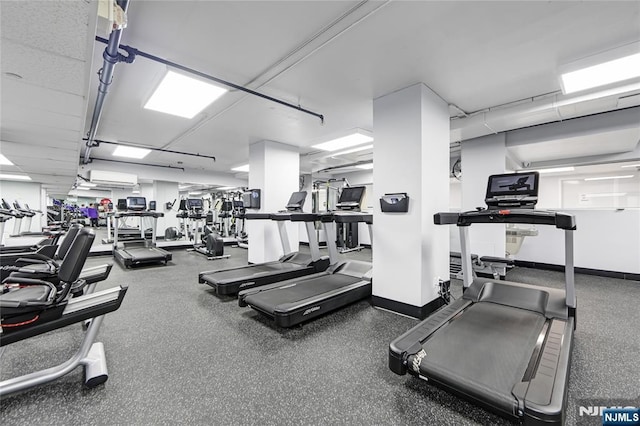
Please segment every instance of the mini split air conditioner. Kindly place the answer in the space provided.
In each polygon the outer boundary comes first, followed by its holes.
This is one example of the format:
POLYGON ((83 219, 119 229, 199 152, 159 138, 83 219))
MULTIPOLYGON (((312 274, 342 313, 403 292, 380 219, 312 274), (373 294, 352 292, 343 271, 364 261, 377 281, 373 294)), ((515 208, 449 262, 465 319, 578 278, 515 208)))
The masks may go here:
POLYGON ((124 173, 118 172, 104 171, 98 170, 90 170, 89 173, 90 182, 100 185, 111 186, 133 186, 137 184, 138 180, 137 175, 133 174, 124 173))

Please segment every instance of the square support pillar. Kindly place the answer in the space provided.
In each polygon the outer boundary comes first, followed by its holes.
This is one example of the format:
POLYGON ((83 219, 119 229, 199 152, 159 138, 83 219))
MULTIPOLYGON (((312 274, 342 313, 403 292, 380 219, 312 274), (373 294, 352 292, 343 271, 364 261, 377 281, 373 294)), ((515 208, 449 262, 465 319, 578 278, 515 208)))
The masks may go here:
MULTIPOLYGON (((147 201, 156 200, 156 211, 164 213, 164 217, 158 218, 157 223, 156 236, 164 236, 165 229, 171 227, 179 228, 179 221, 174 211, 165 208, 167 202, 173 202, 174 200, 178 203, 180 198, 179 193, 178 182, 160 181, 154 181, 153 186, 153 198, 147 201)), ((175 207, 178 207, 178 204, 175 207)))
POLYGON ((433 214, 449 210, 449 113, 447 104, 424 84, 417 84, 374 100, 374 195, 377 199, 386 193, 407 192, 410 198, 408 213, 381 213, 379 203, 375 202, 373 230, 373 305, 422 319, 443 304, 438 294, 440 280, 449 280, 449 227, 433 225, 433 214))
MULTIPOLYGON (((276 212, 284 209, 292 193, 299 190, 299 148, 273 141, 260 141, 249 146, 249 188, 261 190, 261 207, 259 212, 276 212)), ((247 220, 246 227, 249 238, 248 259, 249 263, 259 263, 276 260, 283 255, 282 248, 277 227, 273 221, 263 220, 247 220)), ((287 221, 286 225, 291 249, 296 252, 299 246, 298 231, 298 225, 287 221)))

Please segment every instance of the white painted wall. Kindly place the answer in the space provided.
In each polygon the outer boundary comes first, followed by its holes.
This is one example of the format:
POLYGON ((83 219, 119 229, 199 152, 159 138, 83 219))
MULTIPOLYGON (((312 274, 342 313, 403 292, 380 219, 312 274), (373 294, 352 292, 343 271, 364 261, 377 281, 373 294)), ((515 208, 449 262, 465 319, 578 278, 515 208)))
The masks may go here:
MULTIPOLYGON (((24 209, 26 203, 31 209, 42 211, 46 219, 46 206, 42 205, 41 187, 40 183, 1 180, 0 183, 0 196, 6 200, 11 206, 16 199, 24 209)), ((42 216, 35 216, 32 220, 30 229, 27 229, 24 221, 21 226, 21 231, 26 231, 39 232, 42 228, 42 216)), ((5 237, 13 232, 15 218, 5 222, 5 237)))
MULTIPOLYGON (((462 181, 461 187, 462 191, 461 206, 462 211, 467 211, 486 206, 485 199, 488 177, 494 174, 500 174, 505 172, 505 133, 470 140, 462 142, 461 147, 462 181)), ((469 231, 470 247, 472 253, 489 256, 504 256, 505 250, 505 229, 504 225, 487 224, 473 225, 469 231)))
MULTIPOLYGON (((640 273, 640 209, 628 209, 623 211, 609 210, 562 210, 576 216, 577 229, 575 233, 575 266, 586 268, 629 273, 640 273)), ((516 259, 522 260, 560 265, 564 264, 564 232, 548 226, 537 226, 539 236, 526 238, 516 259)))

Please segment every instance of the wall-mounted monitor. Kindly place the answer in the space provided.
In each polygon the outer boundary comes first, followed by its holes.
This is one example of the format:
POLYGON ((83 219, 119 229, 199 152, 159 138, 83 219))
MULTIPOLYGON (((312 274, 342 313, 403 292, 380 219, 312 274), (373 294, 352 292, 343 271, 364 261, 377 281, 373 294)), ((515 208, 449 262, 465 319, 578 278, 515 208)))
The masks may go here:
POLYGON ((149 210, 151 211, 155 211, 156 209, 156 201, 149 201, 149 210))
POLYGON ((246 209, 260 209, 261 201, 261 189, 251 189, 244 193, 243 194, 243 204, 246 209))

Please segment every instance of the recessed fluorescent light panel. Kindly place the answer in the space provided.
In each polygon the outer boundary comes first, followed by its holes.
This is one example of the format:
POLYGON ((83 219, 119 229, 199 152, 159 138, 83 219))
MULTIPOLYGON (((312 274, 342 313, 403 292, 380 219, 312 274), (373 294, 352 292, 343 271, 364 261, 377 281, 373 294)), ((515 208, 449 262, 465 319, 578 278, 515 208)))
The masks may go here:
POLYGON ((566 167, 562 167, 545 169, 542 169, 534 170, 541 174, 548 173, 554 173, 565 172, 574 171, 575 169, 574 167, 570 166, 566 167))
POLYGON ((636 42, 573 62, 561 68, 561 82, 563 93, 567 94, 624 81, 640 77, 640 42, 636 42))
POLYGON ((585 197, 594 198, 613 197, 617 197, 626 196, 626 193, 618 192, 616 193, 600 193, 584 194, 585 197))
POLYGON ((231 170, 238 172, 249 172, 249 164, 245 164, 247 165, 244 165, 232 168, 231 170))
POLYGON ((144 108, 153 110, 190 119, 199 113, 226 92, 227 90, 219 86, 172 71, 168 71, 155 91, 144 106, 144 108))
POLYGON ((366 134, 360 130, 356 130, 345 136, 339 137, 320 144, 312 145, 312 147, 318 149, 328 151, 336 151, 349 148, 366 143, 373 141, 373 136, 366 134))
POLYGON ((335 156, 348 154, 365 150, 371 149, 373 148, 373 144, 369 144, 369 145, 360 146, 350 149, 344 151, 336 152, 331 155, 335 156))
POLYGON ((366 164, 362 164, 356 165, 357 168, 364 169, 373 169, 373 163, 368 163, 366 164))
POLYGON ((0 179, 11 180, 23 180, 28 181, 32 180, 29 176, 25 175, 5 174, 0 174, 0 179))
POLYGON ((0 154, 0 165, 14 165, 14 163, 13 163, 4 156, 5 155, 0 154))
POLYGON ((151 150, 143 148, 132 147, 128 146, 118 145, 112 154, 115 156, 124 157, 138 159, 142 159, 151 152, 151 150))
POLYGON ((220 190, 222 191, 229 190, 237 188, 238 187, 225 186, 227 187, 221 187, 214 189, 216 190, 220 190))
POLYGON ((84 190, 89 191, 91 188, 79 186, 75 189, 80 190, 84 190))
POLYGON ((92 188, 96 187, 97 185, 97 184, 89 182, 86 182, 84 181, 79 184, 81 187, 92 188))
POLYGON ((606 176, 602 177, 586 178, 583 180, 588 181, 597 181, 602 180, 621 179, 627 179, 632 178, 635 176, 633 175, 623 175, 621 176, 606 176))
POLYGON ((629 168, 640 167, 640 162, 639 164, 625 165, 621 166, 621 168, 629 168))

